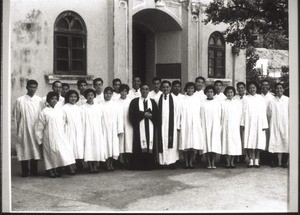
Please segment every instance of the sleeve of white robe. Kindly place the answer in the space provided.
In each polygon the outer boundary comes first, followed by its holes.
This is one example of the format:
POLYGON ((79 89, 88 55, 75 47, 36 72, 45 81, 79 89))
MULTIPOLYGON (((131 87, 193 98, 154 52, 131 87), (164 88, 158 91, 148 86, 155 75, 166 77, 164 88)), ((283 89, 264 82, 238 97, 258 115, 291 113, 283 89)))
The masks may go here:
POLYGON ((123 117, 122 118, 123 107, 121 107, 117 112, 117 131, 118 131, 117 133, 119 134, 124 133, 124 122, 125 124, 123 117))
POLYGON ((39 116, 38 120, 35 125, 35 133, 37 142, 40 146, 43 142, 43 134, 45 127, 46 122, 45 117, 45 115, 42 111, 39 116))
POLYGON ((175 102, 175 109, 174 113, 176 117, 175 121, 176 120, 177 129, 180 130, 180 105, 178 101, 178 99, 176 99, 175 102))
POLYGON ((260 112, 261 110, 261 114, 262 120, 261 118, 262 127, 263 129, 267 129, 269 126, 268 127, 268 122, 266 110, 267 110, 266 105, 263 98, 262 97, 260 104, 261 102, 261 108, 260 112))
POLYGON ((245 120, 246 108, 247 104, 246 99, 243 99, 242 104, 242 112, 241 117, 240 126, 245 126, 245 120))
POLYGON ((272 115, 272 102, 269 102, 267 108, 267 116, 269 119, 272 115))
POLYGON ((13 112, 13 120, 17 133, 18 134, 20 123, 21 114, 20 107, 20 103, 17 99, 13 112))

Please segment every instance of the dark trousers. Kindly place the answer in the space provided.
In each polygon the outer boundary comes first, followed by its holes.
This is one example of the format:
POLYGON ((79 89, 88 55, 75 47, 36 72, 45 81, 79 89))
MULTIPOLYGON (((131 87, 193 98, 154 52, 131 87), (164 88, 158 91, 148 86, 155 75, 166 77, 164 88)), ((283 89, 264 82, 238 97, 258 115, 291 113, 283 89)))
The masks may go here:
POLYGON ((265 165, 270 165, 272 161, 272 156, 270 152, 266 151, 261 151, 260 154, 260 164, 265 165))
POLYGON ((28 175, 30 171, 31 176, 32 175, 33 175, 37 174, 38 170, 38 160, 31 159, 30 162, 30 169, 28 164, 29 162, 29 160, 21 161, 21 166, 23 176, 24 175, 28 175))
MULTIPOLYGON (((271 155, 272 164, 276 165, 277 166, 279 164, 278 153, 270 153, 271 155)), ((282 153, 281 163, 283 166, 287 165, 287 164, 289 157, 289 153, 282 153)))

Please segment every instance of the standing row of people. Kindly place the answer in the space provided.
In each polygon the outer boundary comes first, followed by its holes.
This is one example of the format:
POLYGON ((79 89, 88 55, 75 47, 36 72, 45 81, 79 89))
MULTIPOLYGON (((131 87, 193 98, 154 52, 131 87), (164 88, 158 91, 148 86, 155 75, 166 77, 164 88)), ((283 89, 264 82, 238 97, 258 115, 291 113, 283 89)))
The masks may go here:
POLYGON ((234 87, 228 86, 222 94, 223 81, 216 81, 213 86, 208 86, 203 90, 205 82, 203 77, 196 78, 195 82, 188 82, 184 87, 185 94, 181 94, 181 81, 162 81, 158 78, 153 78, 153 90, 146 84, 141 84, 140 78, 134 76, 132 90, 119 79, 113 79, 113 87, 106 87, 102 93, 103 82, 101 78, 97 78, 93 82, 94 89, 88 89, 86 80, 78 80, 77 85, 79 92, 67 89, 68 85, 55 81, 52 86, 53 91, 48 93, 43 99, 35 95, 38 83, 32 79, 27 82, 27 94, 17 99, 14 113, 17 129, 17 152, 22 168, 22 176, 37 175, 37 160, 44 158, 46 169, 50 177, 56 177, 60 175, 58 167, 67 166, 70 174, 75 174, 76 170, 83 168, 83 161, 88 163, 90 172, 94 173, 98 171, 99 162, 106 162, 106 170, 114 170, 113 160, 118 160, 127 167, 133 169, 154 169, 156 164, 174 166, 182 154, 185 168, 194 168, 193 163, 196 157, 205 154, 207 162, 207 168, 212 169, 216 168, 215 162, 217 154, 226 156, 226 167, 235 167, 234 157, 242 155, 245 150, 249 158, 249 167, 259 167, 259 155, 261 150, 266 150, 276 155, 272 156, 273 166, 278 165, 277 153, 283 153, 281 164, 286 167, 288 152, 288 97, 283 95, 283 85, 278 83, 275 90, 277 95, 266 102, 257 92, 258 87, 253 82, 247 85, 248 96, 245 92, 246 85, 240 81, 237 85, 238 96, 234 87), (269 137, 265 134, 269 128, 269 137), (62 90, 66 92, 62 97, 62 90), (28 165, 30 159, 30 171, 28 165))

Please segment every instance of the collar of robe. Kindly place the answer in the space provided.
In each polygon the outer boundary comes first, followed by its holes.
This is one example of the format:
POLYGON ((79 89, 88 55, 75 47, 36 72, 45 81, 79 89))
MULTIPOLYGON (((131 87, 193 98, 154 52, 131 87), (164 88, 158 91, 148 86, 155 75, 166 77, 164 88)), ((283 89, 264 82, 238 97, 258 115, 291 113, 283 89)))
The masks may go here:
POLYGON ((207 100, 213 100, 215 98, 207 98, 207 100))

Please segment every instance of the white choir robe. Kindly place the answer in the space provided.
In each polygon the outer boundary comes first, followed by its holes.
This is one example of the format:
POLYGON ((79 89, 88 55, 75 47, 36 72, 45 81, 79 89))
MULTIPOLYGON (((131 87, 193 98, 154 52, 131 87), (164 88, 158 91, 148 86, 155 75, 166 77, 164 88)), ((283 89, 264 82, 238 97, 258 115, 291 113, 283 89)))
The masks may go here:
POLYGON ((242 110, 242 103, 238 100, 233 98, 232 100, 229 99, 225 99, 221 104, 221 129, 222 127, 221 136, 222 150, 222 154, 227 155, 242 155, 242 146, 240 132, 240 126, 242 110))
MULTIPOLYGON (((59 97, 59 101, 57 103, 54 108, 57 109, 58 109, 62 108, 64 104, 65 98, 60 95, 59 97)), ((42 98, 41 103, 42 108, 43 110, 46 106, 49 107, 49 105, 46 100, 46 96, 42 98)))
POLYGON ((66 103, 62 108, 64 120, 65 122, 65 132, 69 142, 72 147, 75 159, 83 159, 84 157, 84 148, 83 129, 81 113, 81 109, 78 105, 74 105, 69 103, 66 103))
MULTIPOLYGON (((179 151, 178 136, 178 132, 177 130, 181 128, 179 126, 180 122, 180 105, 178 100, 177 97, 172 95, 174 108, 174 118, 173 123, 174 121, 173 130, 173 146, 172 148, 168 148, 168 144, 169 122, 169 117, 170 111, 169 102, 170 98, 168 94, 166 99, 162 98, 162 123, 161 127, 162 139, 162 143, 163 153, 159 153, 159 164, 162 165, 167 165, 175 163, 179 158, 179 151)), ((156 102, 158 105, 159 101, 159 97, 156 102)), ((162 96, 164 97, 163 93, 162 96)))
POLYGON ((219 154, 221 154, 221 102, 216 99, 209 100, 207 99, 203 101, 202 101, 200 109, 201 123, 203 133, 204 145, 203 149, 203 153, 212 152, 219 154))
POLYGON ((180 119, 180 129, 179 150, 195 149, 196 150, 203 150, 203 134, 201 125, 200 114, 200 100, 195 97, 194 95, 190 96, 186 95, 182 98, 181 102, 180 119))
POLYGON ((162 95, 162 91, 158 91, 157 93, 153 90, 149 92, 148 97, 148 98, 155 99, 153 100, 157 101, 156 103, 158 104, 158 101, 160 97, 162 95))
POLYGON ((77 103, 75 103, 79 106, 81 106, 87 102, 86 98, 82 95, 79 95, 79 99, 77 103))
POLYGON ((35 124, 41 111, 41 98, 35 95, 32 97, 25 95, 18 98, 15 105, 13 115, 14 120, 17 133, 17 139, 16 146, 17 156, 19 161, 26 160, 35 159, 37 160, 42 158, 42 153, 38 144, 36 140, 35 133, 35 124))
POLYGON ((122 118, 116 102, 111 100, 109 101, 105 101, 99 104, 100 108, 99 110, 101 113, 101 119, 105 149, 105 157, 107 158, 111 158, 118 159, 120 153, 119 146, 119 139, 118 134, 124 133, 123 124, 123 120, 122 118))
POLYGON ((285 97, 283 94, 281 98, 277 97, 273 97, 273 99, 269 101, 268 109, 267 113, 270 118, 270 139, 268 149, 269 152, 274 153, 288 153, 289 151, 289 99, 286 95, 285 97))
POLYGON ((95 96, 94 101, 96 104, 99 104, 104 101, 104 94, 102 91, 100 94, 96 94, 96 98, 95 96))
POLYGON ((63 113, 61 109, 57 109, 50 107, 45 107, 42 111, 35 127, 36 133, 36 137, 38 144, 42 144, 43 148, 43 153, 45 166, 46 170, 64 166, 70 165, 75 163, 75 159, 72 151, 73 151, 71 146, 64 131, 65 123, 63 119, 63 113))
POLYGON ((138 90, 136 90, 133 88, 131 89, 130 89, 128 94, 127 97, 131 99, 131 100, 138 97, 141 97, 140 87, 138 90))
POLYGON ((214 99, 216 99, 220 101, 225 100, 227 98, 222 92, 218 94, 215 94, 214 99))
POLYGON ((204 93, 204 91, 202 90, 198 91, 195 91, 194 95, 198 97, 198 99, 199 97, 201 101, 206 99, 207 97, 204 93))
POLYGON ((131 100, 131 99, 127 97, 127 98, 123 100, 121 98, 116 101, 118 109, 121 111, 121 116, 123 119, 123 126, 124 134, 119 137, 119 147, 120 153, 132 153, 133 141, 133 128, 130 122, 129 115, 129 108, 131 100))
MULTIPOLYGON (((242 112, 243 110, 243 101, 247 98, 246 95, 246 94, 242 97, 242 99, 240 95, 235 95, 233 99, 239 102, 242 108, 242 112)), ((244 149, 244 130, 241 130, 240 128, 240 136, 242 144, 242 150, 243 152, 241 153, 245 154, 246 152, 244 149)))
MULTIPOLYGON (((265 96, 262 92, 261 95, 264 99, 266 104, 266 109, 268 107, 269 103, 274 97, 274 95, 270 92, 268 92, 265 96)), ((270 119, 268 115, 267 117, 269 125, 270 127, 270 119)))
POLYGON ((102 129, 101 116, 100 105, 96 104, 97 103, 91 104, 86 103, 81 106, 81 113, 83 125, 84 145, 84 161, 102 161, 104 162, 106 160, 104 148, 105 146, 104 140, 102 132, 103 128, 102 129))
POLYGON ((243 99, 243 106, 241 122, 241 126, 244 126, 244 148, 247 149, 258 149, 265 150, 266 146, 266 138, 265 131, 261 130, 263 129, 267 129, 268 127, 267 117, 266 112, 266 107, 265 102, 262 96, 257 94, 253 95, 247 95, 245 99, 243 99))
POLYGON ((115 101, 119 99, 121 95, 120 94, 120 93, 113 92, 113 94, 111 100, 115 101))

